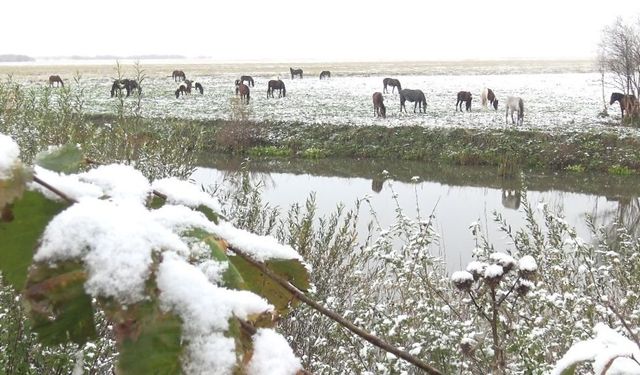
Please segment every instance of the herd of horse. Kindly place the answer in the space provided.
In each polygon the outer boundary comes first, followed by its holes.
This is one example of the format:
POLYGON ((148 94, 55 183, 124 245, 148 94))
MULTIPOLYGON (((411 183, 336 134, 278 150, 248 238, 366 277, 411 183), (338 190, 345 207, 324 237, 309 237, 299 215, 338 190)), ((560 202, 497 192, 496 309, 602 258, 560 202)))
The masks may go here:
MULTIPOLYGON (((375 92, 372 97, 374 113, 374 117, 386 118, 386 110, 383 93, 389 93, 388 87, 391 87, 391 93, 398 92, 400 103, 400 113, 407 112, 405 104, 407 100, 414 104, 414 113, 426 113, 427 101, 423 91, 416 89, 403 89, 399 80, 394 78, 383 78, 383 92, 375 92)), ((636 116, 640 114, 640 103, 635 96, 614 92, 611 96, 609 105, 616 103, 620 104, 622 118, 631 115, 636 116)), ((524 118, 524 102, 522 98, 509 96, 505 102, 505 122, 508 123, 510 118, 513 124, 522 125, 524 118)), ((174 70, 171 76, 175 82, 180 82, 175 92, 176 98, 191 93, 193 89, 204 95, 204 89, 201 83, 187 79, 185 72, 181 70, 174 70)), ((125 89, 127 98, 133 93, 141 94, 142 90, 138 82, 133 79, 115 79, 111 87, 111 97, 121 94, 125 89)), ((240 96, 241 102, 248 104, 250 100, 250 87, 255 87, 255 81, 251 76, 243 75, 235 81, 235 94, 240 96)), ((274 98, 274 92, 278 91, 278 98, 286 97, 286 84, 280 79, 267 81, 267 98, 274 98)), ((485 87, 481 92, 481 103, 484 108, 491 107, 497 111, 499 102, 493 90, 485 87)), ((464 103, 466 111, 471 111, 472 93, 468 91, 457 92, 456 111, 464 112, 462 107, 464 103)), ((60 75, 51 75, 48 80, 50 87, 64 87, 64 83, 60 75)), ((298 78, 303 79, 303 69, 290 68, 291 79, 298 78)), ((325 70, 320 73, 319 80, 331 78, 331 72, 325 70)))

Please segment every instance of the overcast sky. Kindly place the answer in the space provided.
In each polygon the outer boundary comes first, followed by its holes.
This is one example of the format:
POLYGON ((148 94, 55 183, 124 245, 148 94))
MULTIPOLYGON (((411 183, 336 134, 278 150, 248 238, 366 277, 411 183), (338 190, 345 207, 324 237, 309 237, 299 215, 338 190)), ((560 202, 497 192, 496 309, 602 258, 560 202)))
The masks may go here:
POLYGON ((161 1, 117 0, 3 0, 2 11, 0 54, 14 53, 33 56, 177 54, 191 57, 206 56, 219 60, 281 61, 286 60, 348 61, 357 60, 422 60, 532 58, 589 58, 594 56, 603 26, 611 24, 624 9, 634 22, 640 14, 640 0, 593 1, 535 0, 462 0, 456 1, 404 0, 388 1, 332 0, 317 1, 293 0, 244 0, 240 1, 184 0, 161 1))

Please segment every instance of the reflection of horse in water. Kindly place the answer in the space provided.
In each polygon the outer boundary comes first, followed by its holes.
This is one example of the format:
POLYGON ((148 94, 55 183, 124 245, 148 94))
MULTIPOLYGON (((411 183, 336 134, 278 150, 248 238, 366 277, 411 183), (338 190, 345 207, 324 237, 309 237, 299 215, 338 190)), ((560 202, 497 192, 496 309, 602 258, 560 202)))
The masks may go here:
POLYGON ((51 75, 49 78, 48 83, 49 81, 49 86, 52 87, 53 87, 55 83, 57 87, 59 84, 59 86, 64 87, 64 85, 63 81, 59 75, 51 75))
POLYGON ((521 191, 518 189, 513 190, 511 189, 506 189, 502 188, 502 205, 506 208, 517 210, 519 209, 521 201, 521 191))

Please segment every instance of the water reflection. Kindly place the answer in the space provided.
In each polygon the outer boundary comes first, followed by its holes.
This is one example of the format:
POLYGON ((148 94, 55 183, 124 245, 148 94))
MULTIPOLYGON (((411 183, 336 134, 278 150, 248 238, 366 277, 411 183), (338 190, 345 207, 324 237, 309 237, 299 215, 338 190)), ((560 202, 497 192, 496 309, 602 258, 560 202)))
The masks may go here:
MULTIPOLYGON (((640 233, 640 201, 637 189, 639 178, 581 174, 570 175, 523 173, 512 179, 501 179, 493 169, 454 167, 434 168, 423 163, 366 161, 284 161, 252 162, 248 166, 252 179, 264 185, 264 198, 272 207, 277 206, 285 209, 294 203, 303 203, 311 192, 316 192, 317 213, 326 216, 341 202, 350 207, 358 199, 368 196, 377 218, 383 228, 393 223, 400 208, 407 217, 416 217, 419 213, 434 212, 436 228, 441 236, 438 250, 446 255, 449 270, 454 270, 467 263, 475 243, 468 227, 472 222, 481 222, 489 241, 498 249, 508 250, 512 245, 493 221, 492 211, 500 212, 514 230, 525 226, 522 203, 526 186, 526 198, 535 209, 540 201, 561 212, 569 224, 576 227, 578 235, 587 241, 591 240, 586 220, 587 216, 592 216, 596 225, 612 229, 612 222, 621 222, 636 238, 640 233), (413 180, 413 176, 420 176, 420 181, 413 180)), ((207 184, 218 182, 236 172, 240 162, 228 160, 206 160, 192 177, 200 183, 207 184)), ((361 211, 360 231, 363 235, 371 217, 361 211)), ((542 219, 541 212, 536 212, 537 218, 542 219)))

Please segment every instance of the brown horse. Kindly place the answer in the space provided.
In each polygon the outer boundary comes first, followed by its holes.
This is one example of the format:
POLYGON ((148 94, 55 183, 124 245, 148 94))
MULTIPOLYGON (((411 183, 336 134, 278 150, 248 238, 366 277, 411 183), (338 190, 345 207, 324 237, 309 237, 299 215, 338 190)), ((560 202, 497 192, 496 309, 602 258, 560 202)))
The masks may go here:
POLYGON ((184 82, 180 84, 175 92, 176 99, 177 97, 178 99, 180 95, 183 95, 191 93, 188 90, 187 86, 184 82))
POLYGON ((331 74, 330 71, 322 71, 320 74, 319 78, 320 80, 324 79, 328 79, 331 78, 331 74))
POLYGON ((295 76, 298 76, 301 80, 303 77, 303 70, 301 69, 294 69, 290 67, 291 79, 294 79, 295 76))
POLYGON ((181 70, 174 70, 172 73, 172 78, 173 78, 175 82, 182 81, 186 80, 186 76, 184 72, 181 70))
POLYGON ((375 92, 372 97, 374 109, 374 117, 379 117, 386 118, 386 108, 383 102, 383 97, 382 93, 379 92, 375 92))
POLYGON ((247 82, 248 85, 252 87, 254 87, 254 79, 250 76, 242 75, 240 78, 240 82, 245 83, 243 82, 247 82))
POLYGON ((280 91, 279 92, 279 97, 286 97, 286 89, 285 85, 283 81, 278 79, 279 80, 271 80, 268 82, 267 97, 267 98, 271 97, 273 98, 274 96, 273 92, 276 90, 280 91))
POLYGON ((471 107, 472 95, 470 92, 466 91, 461 91, 457 93, 456 111, 457 113, 458 109, 458 107, 462 113, 462 104, 465 103, 465 105, 466 111, 470 111, 471 107))
POLYGON ((616 92, 611 94, 610 105, 613 105, 614 102, 618 102, 620 106, 621 110, 621 117, 624 118, 625 116, 625 111, 627 111, 627 116, 634 113, 634 108, 637 104, 638 101, 634 95, 627 95, 620 93, 616 92))
POLYGON ((236 95, 240 95, 241 102, 246 102, 244 103, 249 104, 250 96, 250 90, 248 86, 241 82, 236 86, 236 95))
POLYGON ((54 86, 54 82, 55 83, 57 87, 58 85, 64 87, 64 85, 63 81, 59 75, 51 75, 49 78, 48 83, 49 81, 49 86, 52 87, 54 86))
POLYGON ((388 78, 384 78, 383 81, 383 93, 388 93, 387 85, 388 86, 392 86, 392 93, 394 92, 397 87, 398 92, 403 89, 402 88, 400 82, 398 79, 388 78))

